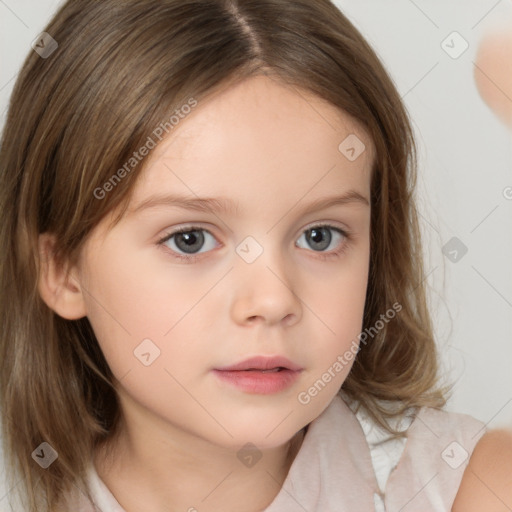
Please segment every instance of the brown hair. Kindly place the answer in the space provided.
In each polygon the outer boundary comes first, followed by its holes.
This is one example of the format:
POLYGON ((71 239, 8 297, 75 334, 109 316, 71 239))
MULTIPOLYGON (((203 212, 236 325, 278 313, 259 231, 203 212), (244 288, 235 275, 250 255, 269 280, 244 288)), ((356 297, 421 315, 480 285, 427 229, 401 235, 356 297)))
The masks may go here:
POLYGON ((162 121, 192 97, 199 101, 217 90, 256 74, 265 74, 291 86, 310 91, 357 119, 374 141, 376 155, 371 177, 371 256, 363 328, 369 331, 394 303, 402 309, 363 345, 342 388, 349 396, 360 401, 375 421, 387 427, 386 420, 412 406, 444 406, 446 389, 439 386, 437 353, 425 295, 421 243, 413 194, 416 178, 416 152, 409 120, 396 89, 373 50, 337 7, 327 0, 74 0, 65 2, 45 30, 59 45, 45 58, 34 51, 27 58, 14 88, 0 150, 0 240, 1 330, 0 341, 0 393, 6 462, 12 487, 17 483, 30 511, 54 510, 61 497, 75 485, 87 491, 84 475, 92 451, 116 434, 120 410, 110 371, 86 317, 72 322, 59 317, 42 301, 37 288, 41 265, 37 237, 46 232, 56 235, 55 257, 61 262, 75 262, 87 236, 106 215, 118 207, 122 216, 144 161, 113 187, 106 200, 99 200, 94 193, 139 149, 162 121), (57 461, 44 470, 31 459, 31 452, 45 440, 59 453, 57 461))

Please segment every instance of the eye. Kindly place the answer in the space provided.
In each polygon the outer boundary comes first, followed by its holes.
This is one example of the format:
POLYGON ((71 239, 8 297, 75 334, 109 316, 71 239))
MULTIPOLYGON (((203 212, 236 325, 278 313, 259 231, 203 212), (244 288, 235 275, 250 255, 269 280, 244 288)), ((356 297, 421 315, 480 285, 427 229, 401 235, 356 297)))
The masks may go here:
POLYGON ((173 251, 173 255, 180 259, 189 260, 194 260, 200 252, 200 250, 205 243, 205 239, 209 242, 204 252, 213 249, 215 246, 215 240, 212 234, 203 228, 192 226, 190 227, 182 228, 167 235, 157 243, 159 245, 167 247, 173 251), (185 254, 180 254, 181 251, 185 254))
POLYGON ((339 228, 328 225, 318 225, 307 229, 299 239, 297 243, 304 237, 308 244, 316 252, 329 252, 321 257, 338 256, 343 252, 346 247, 346 241, 349 237, 347 233, 339 228), (331 245, 334 246, 334 250, 327 250, 331 245))

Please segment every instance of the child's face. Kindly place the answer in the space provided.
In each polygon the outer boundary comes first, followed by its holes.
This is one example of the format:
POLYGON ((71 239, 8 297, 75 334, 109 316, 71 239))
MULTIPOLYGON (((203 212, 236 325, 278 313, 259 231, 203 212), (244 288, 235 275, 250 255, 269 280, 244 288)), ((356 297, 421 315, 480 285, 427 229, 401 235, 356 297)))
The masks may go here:
POLYGON ((197 106, 148 157, 148 165, 138 181, 128 213, 112 231, 105 228, 110 219, 104 219, 87 241, 76 273, 87 313, 108 363, 119 382, 117 386, 126 420, 148 434, 166 439, 186 439, 188 433, 220 446, 239 447, 250 441, 261 448, 281 445, 325 409, 346 377, 353 361, 335 364, 351 346, 353 353, 361 327, 369 267, 370 205, 357 200, 303 213, 315 201, 355 191, 369 201, 373 145, 368 137, 347 116, 302 90, 299 94, 267 78, 257 76, 197 106), (258 355, 285 357, 302 368, 285 388, 279 377, 260 377, 254 388, 239 388, 213 371, 258 355), (158 206, 136 209, 151 197, 172 194, 188 198, 221 197, 237 206, 237 211, 199 211, 160 202, 158 206), (354 132, 367 147, 357 159, 350 161, 337 147, 354 132), (186 237, 176 236, 159 246, 158 242, 177 228, 192 226, 196 229, 186 237), (327 224, 353 233, 350 241, 333 228, 307 233, 310 228, 327 224), (261 382, 275 378, 275 382, 264 393, 261 382), (196 253, 197 260, 181 260, 178 256, 196 253), (309 391, 315 384, 320 391, 309 391))

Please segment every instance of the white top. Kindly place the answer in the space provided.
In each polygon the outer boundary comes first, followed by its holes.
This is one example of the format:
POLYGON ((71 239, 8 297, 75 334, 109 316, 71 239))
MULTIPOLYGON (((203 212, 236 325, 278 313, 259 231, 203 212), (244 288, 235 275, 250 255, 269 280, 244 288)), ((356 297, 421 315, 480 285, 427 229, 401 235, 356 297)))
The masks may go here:
MULTIPOLYGON (((385 505, 382 496, 384 493, 390 473, 396 468, 401 457, 407 441, 407 437, 397 438, 393 438, 388 431, 377 425, 374 422, 361 407, 355 414, 363 431, 370 450, 372 464, 381 494, 374 494, 375 512, 385 512, 385 505)), ((394 429, 403 432, 408 429, 414 418, 414 411, 411 407, 402 418, 394 421, 390 421, 394 429)))
MULTIPOLYGON (((350 402, 344 394, 335 397, 325 411, 309 425, 300 449, 291 466, 282 488, 265 512, 355 512, 403 512, 450 511, 465 468, 476 443, 485 432, 485 425, 471 416, 427 408, 409 409, 403 417, 394 422, 394 427, 401 431, 407 431, 407 437, 397 439, 372 421, 361 408, 354 413, 357 403, 350 402)), ((89 481, 96 508, 82 498, 79 503, 71 500, 73 512, 126 512, 101 480, 91 463, 88 474, 89 481)))

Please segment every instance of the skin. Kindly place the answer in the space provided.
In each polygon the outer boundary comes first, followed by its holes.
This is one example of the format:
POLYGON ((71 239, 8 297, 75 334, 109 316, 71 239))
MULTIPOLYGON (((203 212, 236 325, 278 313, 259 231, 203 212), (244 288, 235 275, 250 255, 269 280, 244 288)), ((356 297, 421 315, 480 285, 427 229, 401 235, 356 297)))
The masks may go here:
POLYGON ((474 70, 474 78, 480 95, 494 113, 508 128, 512 130, 512 68, 510 64, 512 59, 512 17, 507 27, 487 34, 482 40, 477 52, 474 70))
POLYGON ((488 431, 480 440, 474 450, 464 474, 459 490, 452 508, 453 512, 496 512, 508 512, 512 510, 512 431, 508 429, 488 431))
MULTIPOLYGON (((300 404, 296 396, 314 383, 348 349, 361 331, 370 255, 370 204, 355 201, 304 214, 301 210, 315 200, 355 190, 369 201, 373 148, 371 140, 351 118, 320 99, 262 76, 249 79, 200 103, 149 156, 143 174, 139 177, 129 211, 118 225, 109 231, 109 216, 90 234, 75 268, 57 269, 50 260, 39 285, 42 298, 62 317, 72 319, 88 316, 114 377, 123 412, 122 432, 112 447, 115 455, 111 460, 100 452, 95 455, 95 467, 125 511, 218 511, 235 510, 251 512, 265 509, 278 493, 302 441, 305 426, 319 416, 331 402, 350 370, 351 362, 308 404, 300 404), (255 355, 283 355, 304 368, 298 379, 289 389, 270 395, 247 393, 220 381, 210 370, 235 363, 255 355), (136 205, 157 193, 175 193, 191 197, 222 196, 239 202, 240 212, 195 212, 168 205, 134 212, 136 205), (208 231, 196 262, 187 263, 174 256, 182 249, 171 241, 160 247, 158 241, 176 229, 192 224, 208 231), (320 223, 351 231, 351 239, 330 230, 333 239, 327 250, 318 249, 305 232, 320 223), (355 161, 349 161, 337 148, 349 134, 356 134, 367 148, 355 161), (150 366, 144 366, 134 355, 134 349, 147 337, 162 351, 150 366), (250 265, 236 253, 236 247, 249 235, 263 248, 263 253, 250 265), (249 469, 238 460, 237 451, 250 441, 263 453, 259 462, 249 469), (338 257, 322 258, 327 252, 332 254, 338 249, 344 249, 338 257)), ((52 237, 41 235, 42 251, 51 246, 52 237)))

